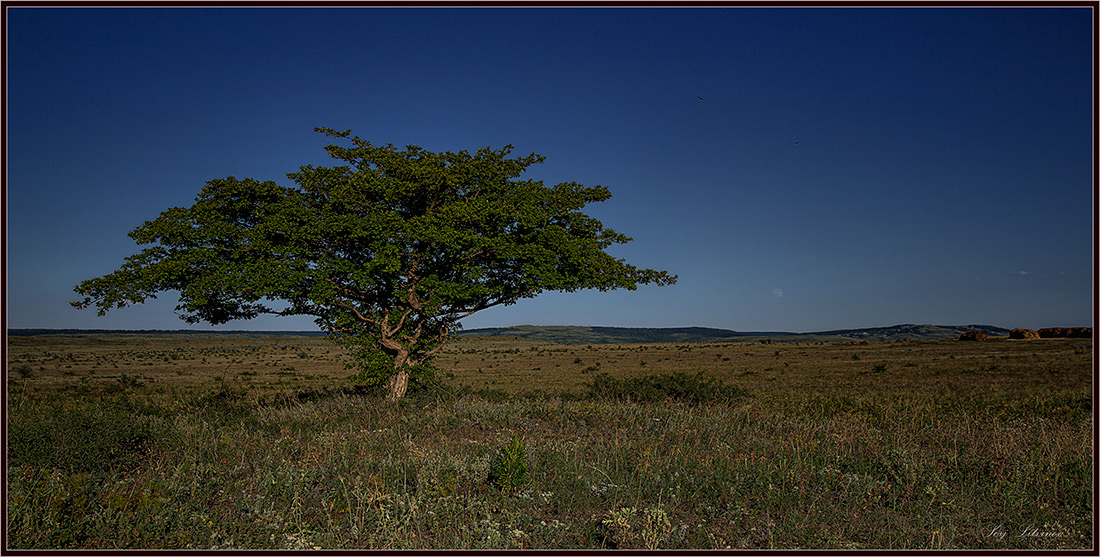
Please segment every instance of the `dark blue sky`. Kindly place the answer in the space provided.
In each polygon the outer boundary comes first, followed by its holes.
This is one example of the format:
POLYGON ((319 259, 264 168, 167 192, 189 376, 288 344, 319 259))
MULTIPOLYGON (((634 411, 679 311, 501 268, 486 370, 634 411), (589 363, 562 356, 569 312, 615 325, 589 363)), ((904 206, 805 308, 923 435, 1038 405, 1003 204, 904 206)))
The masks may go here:
MULTIPOLYGON (((125 233, 170 206, 189 206, 205 181, 230 175, 290 183, 284 176, 304 164, 330 164, 316 125, 348 130, 375 143, 416 144, 437 151, 515 145, 517 154, 536 152, 548 158, 525 177, 606 185, 614 197, 589 211, 635 242, 612 250, 636 265, 669 270, 681 277, 677 286, 608 293, 549 294, 467 318, 466 327, 550 324, 626 326, 709 326, 735 329, 803 331, 923 323, 1040 327, 1091 323, 1093 222, 1091 9, 1083 8, 548 8, 8 8, 7 290, 9 327, 187 328, 173 313, 175 295, 103 316, 70 308, 78 281, 109 273, 138 248, 125 233)), ((264 318, 222 326, 229 329, 313 329, 310 318, 264 318)))

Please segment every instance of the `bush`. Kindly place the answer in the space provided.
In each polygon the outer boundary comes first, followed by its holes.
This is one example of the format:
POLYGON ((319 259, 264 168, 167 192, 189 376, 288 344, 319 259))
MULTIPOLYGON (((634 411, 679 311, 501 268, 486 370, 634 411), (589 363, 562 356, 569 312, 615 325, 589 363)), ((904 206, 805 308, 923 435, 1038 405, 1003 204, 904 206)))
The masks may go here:
MULTIPOLYGON (((352 378, 355 385, 373 391, 384 392, 387 388, 389 378, 395 373, 393 359, 375 347, 358 345, 353 343, 344 343, 354 361, 345 364, 345 369, 354 369, 358 371, 352 378)), ((424 362, 415 366, 411 366, 406 370, 410 373, 409 394, 421 389, 432 390, 438 385, 435 368, 428 362, 424 362)))
POLYGON ((615 399, 633 402, 659 402, 669 400, 676 402, 696 404, 708 402, 730 402, 750 396, 746 390, 734 386, 726 385, 716 379, 704 378, 702 372, 692 375, 678 372, 670 375, 654 375, 632 378, 617 379, 606 373, 599 373, 592 382, 585 385, 589 396, 595 398, 615 399))

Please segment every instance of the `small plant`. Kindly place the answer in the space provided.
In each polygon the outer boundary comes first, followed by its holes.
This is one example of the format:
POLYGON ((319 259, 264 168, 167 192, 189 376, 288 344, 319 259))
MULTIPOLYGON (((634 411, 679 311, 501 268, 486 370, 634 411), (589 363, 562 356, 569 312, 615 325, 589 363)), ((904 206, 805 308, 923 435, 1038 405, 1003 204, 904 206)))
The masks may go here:
POLYGON ((610 547, 618 549, 657 549, 670 538, 673 528, 666 512, 658 507, 650 507, 641 511, 634 507, 622 507, 617 510, 608 511, 601 523, 605 529, 604 540, 610 547))
POLYGON ((34 374, 34 370, 28 365, 21 365, 16 367, 12 370, 17 373, 21 379, 25 380, 31 378, 34 374))
POLYGON ((488 478, 489 483, 503 492, 510 493, 514 492, 530 483, 528 471, 528 463, 526 453, 526 442, 516 432, 510 444, 503 448, 491 467, 488 478))
POLYGON ((21 365, 14 368, 14 371, 19 375, 22 380, 23 386, 19 407, 21 408, 22 404, 26 397, 26 393, 28 381, 34 374, 34 370, 28 365, 21 365))
POLYGON ((887 367, 885 364, 877 364, 873 366, 872 371, 875 373, 881 373, 885 371, 886 371, 887 367))

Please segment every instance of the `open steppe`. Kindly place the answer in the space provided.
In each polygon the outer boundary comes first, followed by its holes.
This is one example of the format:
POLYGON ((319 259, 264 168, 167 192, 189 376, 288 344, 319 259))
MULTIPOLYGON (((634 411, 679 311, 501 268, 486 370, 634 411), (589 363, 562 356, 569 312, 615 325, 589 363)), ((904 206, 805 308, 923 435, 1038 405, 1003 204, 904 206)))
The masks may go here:
POLYGON ((456 338, 435 362, 440 383, 395 405, 352 388, 343 350, 320 337, 84 336, 8 337, 8 548, 786 548, 1087 549, 1093 546, 1092 340, 1088 339, 880 342, 864 344, 761 342, 573 345, 503 337, 456 338), (501 451, 515 438, 525 447, 520 487, 500 490, 501 451), (648 385, 650 402, 598 384, 625 387, 648 385))
MULTIPOLYGON (((1040 388, 1054 391, 1082 387, 1080 371, 1089 371, 1091 341, 1057 340, 970 342, 951 341, 879 342, 866 344, 753 342, 642 344, 561 344, 511 337, 465 337, 452 340, 434 363, 449 385, 516 393, 578 391, 599 372, 621 377, 703 372, 706 376, 752 390, 756 395, 864 395, 901 392, 1006 397, 1040 388)), ((32 367, 35 376, 29 383, 34 391, 91 391, 139 382, 148 395, 200 393, 232 384, 254 394, 349 387, 353 371, 344 370, 345 351, 322 337, 221 337, 103 336, 11 337, 7 340, 9 380, 19 377, 12 370, 21 365, 32 367)))

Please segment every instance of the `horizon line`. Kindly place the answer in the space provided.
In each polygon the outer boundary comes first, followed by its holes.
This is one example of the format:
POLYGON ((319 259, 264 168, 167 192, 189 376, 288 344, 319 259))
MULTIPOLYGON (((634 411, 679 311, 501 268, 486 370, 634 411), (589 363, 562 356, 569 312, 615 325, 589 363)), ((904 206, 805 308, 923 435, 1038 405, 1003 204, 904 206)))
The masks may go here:
MULTIPOLYGON (((804 331, 771 330, 765 331, 742 330, 703 326, 669 326, 659 327, 592 325, 547 325, 519 324, 507 326, 485 327, 478 327, 453 331, 455 333, 488 329, 504 329, 528 327, 578 327, 624 329, 703 329, 727 331, 739 333, 772 333, 801 334, 824 333, 838 331, 881 329, 908 326, 967 327, 986 327, 1009 330, 1012 328, 995 325, 977 323, 955 324, 913 323, 909 322, 883 326, 850 327, 804 331)), ((229 334, 234 333, 277 334, 299 333, 327 335, 328 333, 319 329, 308 330, 304 329, 197 329, 179 328, 175 329, 153 328, 94 328, 54 327, 17 327, 7 326, 5 333, 12 331, 70 331, 116 333, 127 332, 162 332, 188 334, 229 334)), ((1076 327, 1074 326, 1058 325, 1057 327, 1076 327)))

